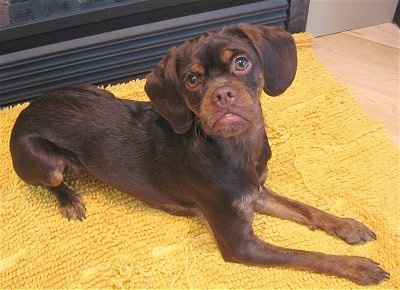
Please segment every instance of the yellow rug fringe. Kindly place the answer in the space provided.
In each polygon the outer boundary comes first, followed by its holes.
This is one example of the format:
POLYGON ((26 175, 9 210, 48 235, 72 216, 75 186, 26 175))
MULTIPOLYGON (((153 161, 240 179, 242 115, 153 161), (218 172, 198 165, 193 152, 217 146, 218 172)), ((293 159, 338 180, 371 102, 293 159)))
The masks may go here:
MULTIPOLYGON (((134 199, 107 187, 88 176, 81 178, 69 177, 68 183, 82 195, 87 207, 87 218, 82 222, 70 222, 60 216, 55 198, 46 190, 26 185, 14 173, 8 148, 10 132, 17 115, 27 104, 0 110, 0 288, 247 288, 331 288, 357 288, 358 286, 343 279, 289 269, 253 267, 224 262, 210 234, 197 218, 176 217, 149 207, 134 199)), ((399 266, 399 187, 399 152, 380 123, 370 119, 360 107, 349 90, 337 82, 316 59, 312 50, 312 36, 308 34, 294 35, 298 46, 299 70, 294 83, 284 95, 274 98, 263 96, 262 103, 274 157, 269 164, 270 172, 269 186, 280 193, 340 216, 354 217, 371 227, 378 234, 378 240, 359 246, 351 246, 320 231, 313 232, 294 223, 256 214, 254 224, 255 232, 265 240, 281 246, 338 254, 367 256, 377 261, 392 274, 392 279, 374 288, 387 289, 400 287, 399 266)), ((143 79, 106 88, 122 98, 145 100, 143 79)))

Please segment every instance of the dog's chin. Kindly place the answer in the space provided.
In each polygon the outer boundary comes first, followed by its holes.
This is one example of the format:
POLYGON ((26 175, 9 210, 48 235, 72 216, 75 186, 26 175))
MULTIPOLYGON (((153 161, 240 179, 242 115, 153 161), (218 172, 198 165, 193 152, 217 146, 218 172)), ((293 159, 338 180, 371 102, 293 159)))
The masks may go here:
POLYGON ((220 137, 225 138, 233 137, 241 135, 247 131, 251 127, 251 122, 245 118, 237 114, 231 113, 226 113, 211 123, 212 125, 208 128, 204 128, 207 134, 212 136, 216 136, 220 137))

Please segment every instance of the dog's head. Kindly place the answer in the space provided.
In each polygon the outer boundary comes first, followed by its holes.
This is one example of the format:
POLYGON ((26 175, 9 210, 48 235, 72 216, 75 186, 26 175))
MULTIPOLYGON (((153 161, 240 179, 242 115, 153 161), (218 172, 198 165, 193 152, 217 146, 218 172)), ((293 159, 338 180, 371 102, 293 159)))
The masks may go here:
POLYGON ((145 88, 146 92, 159 113, 170 122, 175 132, 181 134, 189 130, 194 123, 199 124, 206 134, 224 137, 239 136, 262 119, 262 115, 258 99, 263 89, 268 95, 275 96, 281 94, 289 87, 295 76, 297 65, 296 49, 292 36, 282 29, 240 24, 205 34, 176 48, 172 48, 147 77, 145 88))

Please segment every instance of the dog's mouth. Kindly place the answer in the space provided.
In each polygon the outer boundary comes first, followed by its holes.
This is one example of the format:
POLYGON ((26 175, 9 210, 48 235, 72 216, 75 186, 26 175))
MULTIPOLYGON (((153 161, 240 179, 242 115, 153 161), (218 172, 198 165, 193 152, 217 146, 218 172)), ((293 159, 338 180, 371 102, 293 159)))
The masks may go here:
POLYGON ((250 121, 244 116, 237 113, 231 112, 225 112, 216 118, 212 124, 211 129, 209 132, 212 135, 216 135, 222 137, 228 137, 235 136, 240 134, 248 128, 250 121))
POLYGON ((238 114, 230 112, 226 112, 226 113, 220 116, 216 121, 213 126, 213 129, 222 128, 227 126, 231 127, 237 125, 241 125, 241 124, 249 122, 247 119, 238 114))

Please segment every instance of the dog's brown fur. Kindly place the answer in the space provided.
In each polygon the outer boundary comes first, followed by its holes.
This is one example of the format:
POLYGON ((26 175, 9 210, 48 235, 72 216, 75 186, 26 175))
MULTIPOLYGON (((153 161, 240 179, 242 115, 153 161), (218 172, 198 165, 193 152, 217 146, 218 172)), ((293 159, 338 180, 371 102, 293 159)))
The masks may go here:
POLYGON ((85 207, 80 197, 63 183, 64 170, 68 169, 78 173, 82 168, 111 186, 134 196, 155 207, 180 215, 200 215, 210 227, 224 260, 256 265, 293 267, 343 277, 364 285, 378 283, 390 276, 371 259, 353 256, 336 256, 277 247, 263 241, 253 234, 252 222, 255 211, 291 220, 314 229, 321 229, 352 244, 362 243, 376 238, 375 234, 364 225, 352 219, 339 218, 304 204, 281 196, 264 187, 267 171, 266 165, 271 155, 259 101, 262 90, 273 96, 283 93, 294 79, 297 65, 295 45, 291 35, 282 30, 242 24, 206 34, 169 51, 162 61, 148 76, 145 89, 152 103, 119 100, 109 93, 91 86, 57 89, 38 98, 20 114, 12 133, 10 146, 15 171, 27 183, 44 186, 54 193, 59 203, 61 214, 70 219, 84 219, 85 207))

